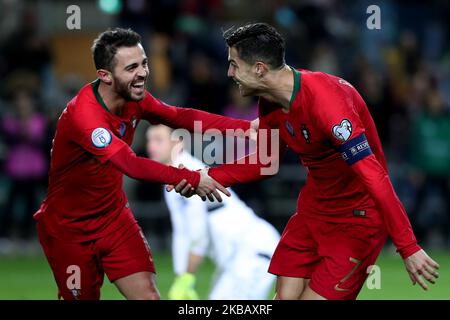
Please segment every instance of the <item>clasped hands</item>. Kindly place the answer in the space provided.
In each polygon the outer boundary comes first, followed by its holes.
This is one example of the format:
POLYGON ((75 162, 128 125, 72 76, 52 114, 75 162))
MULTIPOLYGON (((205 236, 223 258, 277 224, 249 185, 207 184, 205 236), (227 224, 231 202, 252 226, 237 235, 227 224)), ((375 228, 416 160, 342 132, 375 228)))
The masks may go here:
MULTIPOLYGON (((223 186, 208 175, 209 167, 200 170, 200 181, 196 189, 185 179, 181 180, 176 186, 172 185, 167 185, 165 189, 169 192, 173 190, 185 197, 188 198, 196 194, 204 201, 207 199, 212 202, 216 200, 220 202, 223 201, 219 191, 229 197, 231 196, 231 193, 223 186)), ((181 163, 177 168, 183 169, 184 167, 181 163)))
MULTIPOLYGON (((215 198, 217 201, 222 202, 222 197, 218 191, 220 191, 224 194, 229 197, 231 196, 230 192, 224 187, 208 175, 209 167, 200 170, 200 180, 199 184, 197 188, 195 188, 184 179, 179 182, 176 186, 172 185, 167 185, 165 189, 169 192, 175 189, 175 191, 185 197, 189 198, 195 194, 199 195, 204 202, 207 199, 213 203, 215 198)), ((257 118, 250 122, 250 130, 248 131, 249 135, 247 137, 252 140, 256 141, 257 137, 257 132, 259 128, 259 119, 257 118)), ((178 168, 183 169, 184 167, 181 163, 178 168)))

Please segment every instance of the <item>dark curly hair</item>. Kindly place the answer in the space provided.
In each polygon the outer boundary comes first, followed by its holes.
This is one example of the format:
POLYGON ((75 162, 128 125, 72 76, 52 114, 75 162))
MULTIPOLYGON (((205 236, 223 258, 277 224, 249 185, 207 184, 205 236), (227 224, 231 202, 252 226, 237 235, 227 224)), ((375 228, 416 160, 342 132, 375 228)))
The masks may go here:
POLYGON ((224 32, 223 36, 228 46, 236 48, 239 57, 247 63, 253 64, 257 61, 261 61, 267 64, 274 69, 279 69, 285 65, 285 42, 283 38, 274 27, 266 23, 252 23, 236 28, 232 27, 224 32))
POLYGON ((113 28, 106 31, 100 34, 94 41, 92 48, 93 57, 96 69, 104 69, 112 71, 114 67, 114 57, 119 47, 132 47, 137 45, 141 42, 141 38, 139 34, 130 29, 117 28, 113 28))

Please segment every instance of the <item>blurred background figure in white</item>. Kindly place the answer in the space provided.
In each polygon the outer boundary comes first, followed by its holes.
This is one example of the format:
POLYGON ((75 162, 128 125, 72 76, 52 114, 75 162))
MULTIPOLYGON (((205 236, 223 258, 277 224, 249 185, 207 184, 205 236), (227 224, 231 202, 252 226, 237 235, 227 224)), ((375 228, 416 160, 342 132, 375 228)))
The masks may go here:
MULTIPOLYGON (((214 282, 208 299, 217 300, 235 299, 258 300, 267 299, 272 288, 275 278, 267 272, 269 263, 279 239, 279 234, 273 226, 259 217, 233 192, 231 197, 224 199, 223 203, 203 201, 198 197, 184 198, 177 193, 164 191, 164 197, 170 212, 172 227, 172 246, 173 266, 176 277, 169 291, 169 298, 174 300, 183 299, 199 299, 195 290, 196 274, 205 256, 209 256, 216 265, 216 272, 214 282)), ((147 152, 152 159, 175 167, 181 164, 190 169, 201 169, 206 166, 199 160, 183 149, 183 141, 171 139, 172 129, 162 125, 150 127, 147 132, 147 152)))

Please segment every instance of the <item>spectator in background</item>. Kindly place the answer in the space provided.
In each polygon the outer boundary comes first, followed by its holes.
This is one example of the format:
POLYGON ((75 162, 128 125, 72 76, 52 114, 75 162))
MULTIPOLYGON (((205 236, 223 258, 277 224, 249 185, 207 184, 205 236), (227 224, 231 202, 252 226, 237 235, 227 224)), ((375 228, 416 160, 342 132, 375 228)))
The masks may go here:
POLYGON ((19 28, 8 36, 0 46, 4 62, 4 66, 0 73, 0 76, 6 77, 19 70, 27 71, 36 73, 41 77, 43 77, 47 66, 51 63, 51 56, 50 47, 48 41, 38 33, 39 29, 39 23, 36 12, 32 8, 28 8, 21 17, 22 21, 19 28))
POLYGON ((189 78, 187 89, 188 95, 185 104, 187 107, 195 106, 200 109, 215 113, 221 113, 226 100, 226 90, 224 90, 223 85, 219 80, 218 72, 214 72, 215 64, 211 58, 204 54, 199 52, 196 52, 190 57, 189 78))
MULTIPOLYGON (((417 193, 413 212, 411 217, 416 228, 418 237, 423 237, 425 228, 421 223, 422 219, 419 215, 426 214, 423 211, 423 205, 429 194, 429 191, 433 188, 439 191, 445 203, 448 218, 446 222, 450 222, 450 117, 445 108, 445 104, 439 91, 431 89, 426 96, 426 105, 413 124, 410 135, 411 153, 411 160, 414 170, 413 178, 417 185, 417 193)), ((450 245, 449 223, 442 225, 442 231, 450 245)))
MULTIPOLYGON (((244 97, 240 94, 238 86, 232 84, 229 88, 228 92, 229 96, 229 102, 225 107, 222 114, 228 117, 232 117, 238 119, 252 120, 258 118, 258 106, 255 100, 251 97, 244 97)), ((264 194, 260 182, 251 182, 251 183, 240 185, 235 185, 233 188, 240 197, 245 201, 251 201, 251 199, 258 199, 261 203, 261 207, 265 207, 266 203, 265 199, 259 195, 264 194)), ((253 152, 250 143, 246 143, 245 147, 246 154, 253 152)), ((238 143, 236 140, 235 144, 235 148, 238 143)))
POLYGON ((332 74, 341 75, 341 71, 338 64, 336 51, 334 50, 332 46, 325 42, 320 42, 314 47, 313 52, 313 56, 310 65, 310 69, 314 71, 319 71, 332 74))
POLYGON ((47 158, 45 152, 45 146, 47 134, 47 125, 45 117, 36 110, 35 102, 30 92, 23 90, 19 90, 13 95, 12 113, 4 116, 0 123, 0 130, 7 148, 7 154, 4 165, 4 174, 9 178, 10 184, 9 195, 4 209, 0 214, 0 237, 11 237, 12 223, 15 217, 19 218, 19 236, 25 239, 29 238, 32 233, 31 227, 33 220, 32 215, 37 209, 37 193, 42 186, 47 176, 47 158), (21 208, 21 212, 16 211, 21 208))
POLYGON ((223 115, 228 117, 232 117, 238 119, 243 119, 251 121, 258 117, 258 106, 252 98, 246 97, 241 96, 238 87, 232 84, 229 89, 229 98, 230 102, 226 106, 223 111, 223 115))
POLYGON ((355 86, 361 93, 366 102, 369 109, 372 114, 378 133, 383 144, 388 145, 390 142, 390 132, 389 121, 396 110, 393 108, 392 103, 389 99, 388 85, 383 77, 384 75, 376 70, 375 66, 371 63, 366 55, 360 54, 355 61, 354 69, 352 73, 355 86))

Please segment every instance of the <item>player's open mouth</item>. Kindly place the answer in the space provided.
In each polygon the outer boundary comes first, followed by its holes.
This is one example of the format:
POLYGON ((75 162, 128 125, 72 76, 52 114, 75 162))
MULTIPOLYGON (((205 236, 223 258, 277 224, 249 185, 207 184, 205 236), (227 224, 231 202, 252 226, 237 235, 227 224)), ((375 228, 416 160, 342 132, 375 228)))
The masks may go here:
POLYGON ((144 82, 140 82, 142 83, 138 83, 132 84, 132 86, 133 88, 142 89, 144 88, 144 82))

